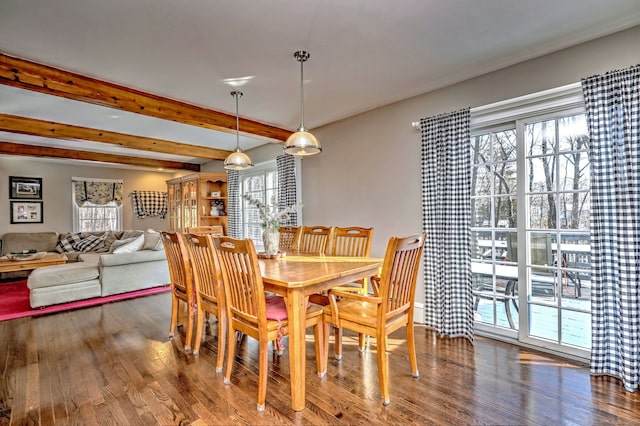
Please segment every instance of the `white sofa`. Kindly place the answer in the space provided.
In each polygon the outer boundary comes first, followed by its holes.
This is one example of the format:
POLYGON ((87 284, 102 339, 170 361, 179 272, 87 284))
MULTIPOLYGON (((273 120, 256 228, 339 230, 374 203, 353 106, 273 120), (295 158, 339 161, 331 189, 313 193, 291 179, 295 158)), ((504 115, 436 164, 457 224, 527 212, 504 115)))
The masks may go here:
MULTIPOLYGON (((33 308, 97 297, 106 296, 170 284, 168 264, 159 233, 151 231, 124 231, 117 234, 105 252, 65 252, 73 261, 66 264, 38 268, 29 275, 27 285, 30 290, 30 304, 33 308)), ((20 236, 15 234, 6 235, 12 250, 19 246, 20 236)), ((25 233, 25 240, 30 247, 36 241, 44 241, 31 233, 25 233)), ((56 240, 60 241, 68 238, 70 234, 60 234, 56 240)), ((38 245, 38 250, 46 251, 44 247, 38 245)))

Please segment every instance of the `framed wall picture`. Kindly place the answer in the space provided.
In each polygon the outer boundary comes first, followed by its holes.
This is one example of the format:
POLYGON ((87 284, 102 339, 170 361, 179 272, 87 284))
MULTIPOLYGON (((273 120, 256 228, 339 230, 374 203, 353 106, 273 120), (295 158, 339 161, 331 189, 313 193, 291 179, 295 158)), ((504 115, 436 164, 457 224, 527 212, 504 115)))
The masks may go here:
POLYGON ((43 223, 43 203, 40 201, 26 202, 28 201, 10 201, 10 206, 11 224, 28 223, 43 223))
POLYGON ((9 176, 9 199, 35 199, 42 200, 42 178, 28 177, 23 177, 9 176))

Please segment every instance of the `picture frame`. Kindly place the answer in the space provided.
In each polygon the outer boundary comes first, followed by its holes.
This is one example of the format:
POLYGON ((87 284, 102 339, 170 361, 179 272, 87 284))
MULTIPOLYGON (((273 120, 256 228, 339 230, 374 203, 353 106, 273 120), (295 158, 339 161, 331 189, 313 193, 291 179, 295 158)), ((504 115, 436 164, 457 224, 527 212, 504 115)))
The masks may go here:
POLYGON ((10 201, 10 210, 11 224, 30 223, 43 223, 43 205, 42 201, 34 201, 30 202, 24 201, 10 201))
POLYGON ((42 200, 42 178, 30 177, 25 177, 9 176, 9 199, 33 199, 42 200))

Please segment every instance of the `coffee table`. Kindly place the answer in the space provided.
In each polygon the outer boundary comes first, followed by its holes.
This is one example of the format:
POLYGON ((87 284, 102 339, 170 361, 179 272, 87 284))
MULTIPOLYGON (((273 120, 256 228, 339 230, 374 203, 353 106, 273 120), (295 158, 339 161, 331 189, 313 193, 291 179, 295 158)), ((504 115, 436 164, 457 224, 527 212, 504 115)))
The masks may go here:
POLYGON ((10 260, 5 257, 0 258, 0 273, 7 272, 24 271, 33 270, 40 267, 62 264, 66 263, 68 259, 67 259, 66 255, 57 253, 49 253, 40 259, 26 260, 10 260))

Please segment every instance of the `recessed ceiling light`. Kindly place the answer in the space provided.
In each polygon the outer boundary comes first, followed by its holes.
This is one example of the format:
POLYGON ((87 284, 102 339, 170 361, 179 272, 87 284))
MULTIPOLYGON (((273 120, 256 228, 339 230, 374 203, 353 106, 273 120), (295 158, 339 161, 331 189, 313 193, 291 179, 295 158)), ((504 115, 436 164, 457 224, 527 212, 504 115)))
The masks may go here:
POLYGON ((223 83, 227 84, 235 88, 236 87, 240 87, 244 85, 250 80, 254 78, 254 76, 246 76, 244 77, 222 79, 223 83))

